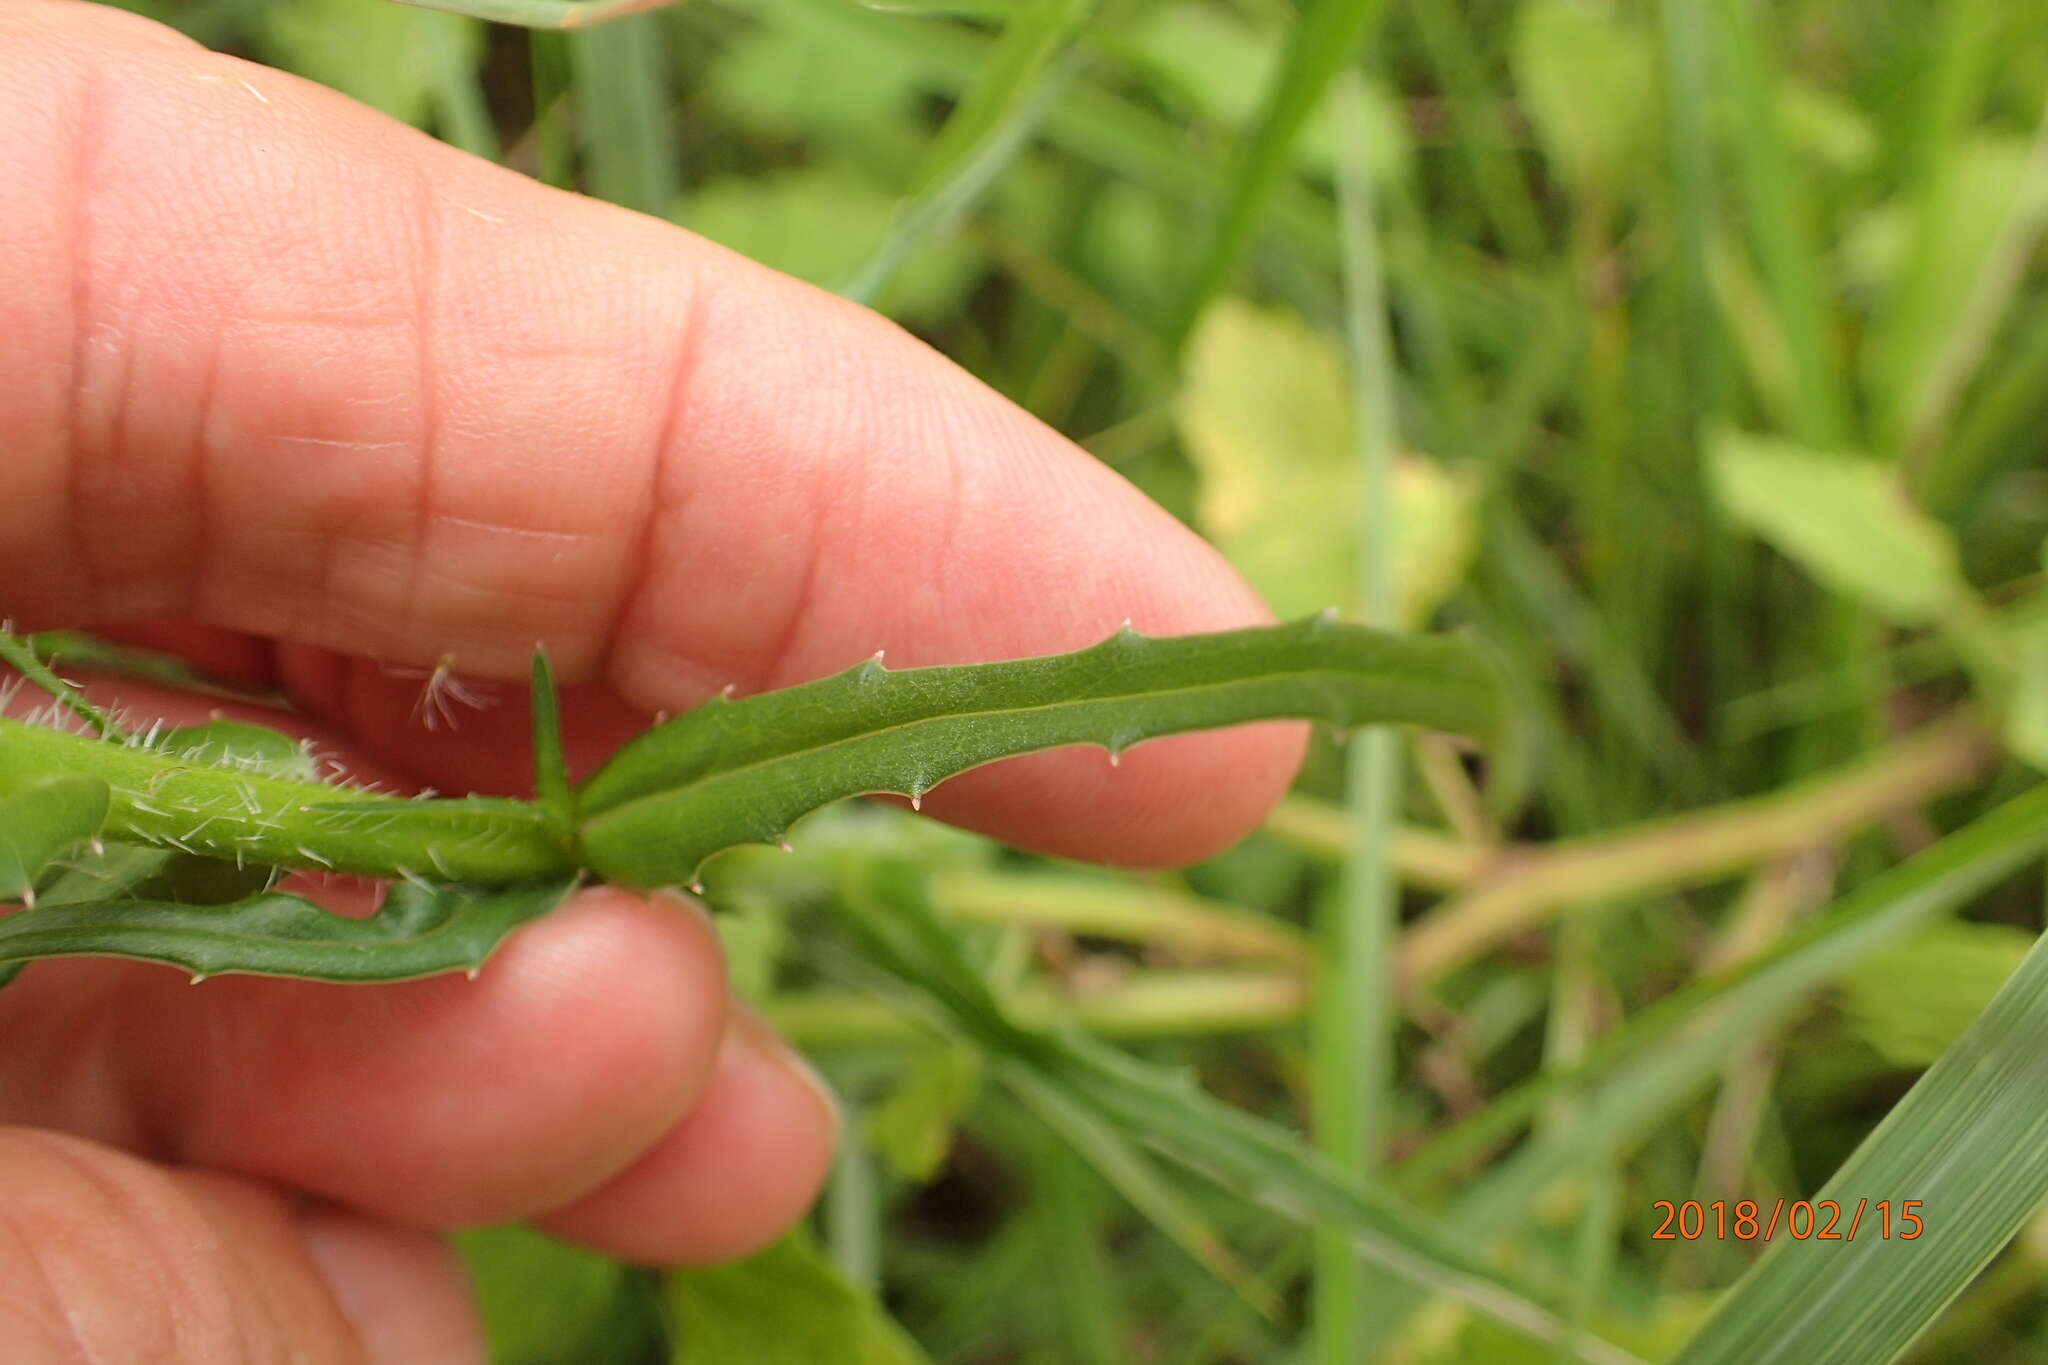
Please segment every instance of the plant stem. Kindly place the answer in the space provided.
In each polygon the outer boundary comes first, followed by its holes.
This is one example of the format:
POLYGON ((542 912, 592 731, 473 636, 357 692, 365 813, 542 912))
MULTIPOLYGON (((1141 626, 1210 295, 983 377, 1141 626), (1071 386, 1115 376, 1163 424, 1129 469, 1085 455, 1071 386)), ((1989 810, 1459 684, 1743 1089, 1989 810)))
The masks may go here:
POLYGON ((572 832, 528 803, 488 798, 413 800, 274 775, 260 770, 190 762, 139 742, 99 739, 0 717, 0 793, 49 775, 78 772, 107 782, 111 799, 104 834, 248 864, 322 868, 385 878, 425 876, 480 884, 504 884, 571 873, 581 866, 572 832))
MULTIPOLYGON (((1336 900, 1321 916, 1311 1035, 1316 1146, 1344 1173, 1369 1180, 1380 1164, 1394 1081, 1394 961, 1399 885, 1390 845, 1402 779, 1402 744, 1397 732, 1381 725, 1352 737, 1347 778, 1351 841, 1336 900)), ((1390 470, 1396 436, 1391 351, 1371 176, 1365 149, 1363 94, 1356 71, 1346 71, 1337 83, 1336 119, 1341 132, 1336 169, 1355 447, 1360 469, 1358 596, 1365 622, 1385 629, 1395 624, 1397 605, 1390 470)), ((1338 1229, 1318 1228, 1315 1247, 1314 1359, 1326 1365, 1347 1365, 1361 1358, 1374 1276, 1357 1248, 1338 1229)))
POLYGON ((1104 878, 964 870, 938 873, 931 878, 930 893, 934 907, 951 918, 1049 928, 1167 948, 1189 957, 1263 960, 1304 965, 1309 954, 1301 932, 1285 922, 1252 911, 1164 889, 1104 878))
MULTIPOLYGON (((1437 831, 1404 824, 1389 831, 1389 855, 1405 882, 1421 888, 1452 891, 1482 879, 1500 851, 1471 844, 1437 831)), ((1342 807, 1310 797, 1293 795, 1283 799, 1268 816, 1263 832, 1301 851, 1327 860, 1345 859, 1352 838, 1348 817, 1342 807)))
POLYGON ((1871 758, 1777 792, 1540 848, 1504 849, 1487 875, 1409 930, 1400 953, 1403 977, 1411 983, 1426 985, 1514 933, 1531 928, 1569 905, 1675 888, 1830 842, 1893 811, 1906 809, 1966 784, 1984 772, 1995 751, 1974 719, 1959 715, 1888 747, 1871 758))
MULTIPOLYGON (((1283 1027, 1299 1020, 1308 992, 1299 973, 1267 970, 1146 971, 1115 987, 1081 996, 1065 996, 1045 987, 1024 988, 1006 1001, 1017 1020, 1033 1026, 1067 1022, 1104 1037, 1131 1038, 1208 1035, 1283 1027)), ((869 992, 808 991, 772 997, 761 1006, 764 1016, 795 1044, 812 1048, 845 1048, 918 1042, 931 1036, 918 1017, 869 992)))

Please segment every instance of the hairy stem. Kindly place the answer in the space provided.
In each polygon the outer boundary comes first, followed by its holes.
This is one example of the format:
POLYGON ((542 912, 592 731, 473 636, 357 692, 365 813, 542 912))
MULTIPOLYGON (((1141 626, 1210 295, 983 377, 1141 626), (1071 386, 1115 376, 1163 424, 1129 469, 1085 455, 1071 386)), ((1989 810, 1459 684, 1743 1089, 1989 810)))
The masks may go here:
POLYGON ((176 848, 241 863, 324 868, 385 878, 437 877, 449 881, 502 884, 574 872, 580 865, 572 832, 527 802, 483 798, 411 800, 274 775, 251 767, 192 762, 139 741, 104 740, 0 717, 0 795, 42 778, 71 772, 105 780, 112 794, 104 836, 176 848))

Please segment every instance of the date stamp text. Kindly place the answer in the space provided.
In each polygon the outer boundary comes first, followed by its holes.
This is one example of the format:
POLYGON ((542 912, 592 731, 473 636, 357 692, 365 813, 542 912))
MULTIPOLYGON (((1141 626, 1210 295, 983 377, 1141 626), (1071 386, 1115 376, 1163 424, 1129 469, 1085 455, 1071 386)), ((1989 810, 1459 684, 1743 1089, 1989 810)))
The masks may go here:
POLYGON ((1911 1241, 1925 1232, 1921 1200, 1859 1200, 1847 1206, 1833 1199, 1792 1201, 1780 1198, 1766 1206, 1754 1200, 1677 1201, 1659 1200, 1651 1205, 1653 1216, 1662 1215, 1651 1240, 1713 1240, 1768 1241, 1783 1233, 1794 1240, 1853 1241, 1859 1236, 1911 1241))

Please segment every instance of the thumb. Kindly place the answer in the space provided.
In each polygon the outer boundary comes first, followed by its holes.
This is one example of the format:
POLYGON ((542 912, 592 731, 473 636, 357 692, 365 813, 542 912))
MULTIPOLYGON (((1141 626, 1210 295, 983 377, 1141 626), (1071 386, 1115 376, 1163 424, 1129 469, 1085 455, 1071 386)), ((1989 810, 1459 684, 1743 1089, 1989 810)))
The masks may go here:
POLYGON ((0 1128, 0 1284, 0 1338, 15 1365, 81 1365, 102 1361, 176 1361, 185 1365, 470 1365, 486 1359, 481 1334, 459 1264, 434 1239, 336 1210, 304 1207, 273 1189, 213 1173, 169 1170, 95 1143, 32 1129, 0 1128))

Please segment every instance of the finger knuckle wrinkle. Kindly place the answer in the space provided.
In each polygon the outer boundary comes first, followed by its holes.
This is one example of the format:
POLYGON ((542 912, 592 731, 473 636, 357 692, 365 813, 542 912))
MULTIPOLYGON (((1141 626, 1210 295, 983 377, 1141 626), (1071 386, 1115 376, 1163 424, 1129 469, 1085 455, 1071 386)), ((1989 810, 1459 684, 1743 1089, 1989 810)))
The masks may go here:
POLYGON ((194 1362, 253 1362, 230 1289, 231 1268, 218 1237, 202 1213, 161 1173, 132 1158, 82 1141, 26 1130, 0 1130, 0 1277, 11 1289, 0 1301, 0 1342, 11 1342, 5 1358, 35 1365, 178 1365, 194 1362))

